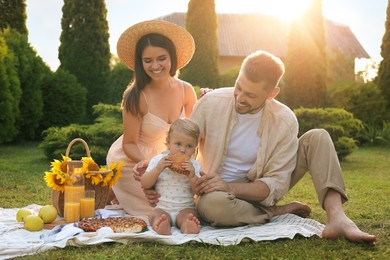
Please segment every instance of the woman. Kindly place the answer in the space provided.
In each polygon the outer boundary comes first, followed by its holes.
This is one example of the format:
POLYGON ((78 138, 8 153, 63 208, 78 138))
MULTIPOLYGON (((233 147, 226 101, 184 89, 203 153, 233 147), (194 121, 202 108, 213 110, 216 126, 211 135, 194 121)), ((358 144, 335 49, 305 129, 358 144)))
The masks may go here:
POLYGON ((165 21, 146 21, 135 25, 127 29, 120 37, 117 46, 118 56, 134 73, 134 80, 124 92, 122 103, 123 129, 123 135, 115 141, 109 150, 107 157, 107 163, 114 161, 121 161, 125 163, 120 180, 113 187, 113 191, 120 205, 131 215, 147 215, 151 209, 146 199, 140 183, 133 178, 132 168, 137 163, 150 160, 154 156, 166 149, 165 142, 167 133, 172 122, 179 118, 189 117, 196 101, 196 95, 192 86, 188 83, 180 80, 176 77, 177 71, 186 65, 191 59, 195 49, 194 41, 191 35, 181 27, 165 21))

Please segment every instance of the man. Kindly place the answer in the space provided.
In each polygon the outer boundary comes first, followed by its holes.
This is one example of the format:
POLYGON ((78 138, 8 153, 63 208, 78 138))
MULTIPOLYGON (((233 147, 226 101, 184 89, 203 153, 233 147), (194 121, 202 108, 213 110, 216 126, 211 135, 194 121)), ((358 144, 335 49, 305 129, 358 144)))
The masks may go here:
MULTIPOLYGON (((298 203, 291 203, 284 206, 274 206, 309 170, 312 177, 319 201, 327 215, 327 222, 322 234, 324 238, 334 238, 344 237, 354 242, 374 242, 376 237, 361 231, 346 215, 341 204, 347 200, 341 168, 332 142, 328 133, 321 129, 311 130, 298 139, 298 122, 292 111, 286 106, 274 99, 279 93, 278 84, 284 72, 284 66, 280 59, 264 51, 258 51, 245 58, 234 87, 215 90, 208 93, 196 103, 191 119, 199 125, 201 132, 198 159, 205 173, 197 182, 197 189, 202 194, 197 200, 197 210, 204 220, 214 226, 237 226, 256 223, 266 223, 272 216, 289 212, 306 215, 310 213, 310 208, 306 205, 298 203)), ((148 196, 150 203, 156 198, 151 191, 148 196)))

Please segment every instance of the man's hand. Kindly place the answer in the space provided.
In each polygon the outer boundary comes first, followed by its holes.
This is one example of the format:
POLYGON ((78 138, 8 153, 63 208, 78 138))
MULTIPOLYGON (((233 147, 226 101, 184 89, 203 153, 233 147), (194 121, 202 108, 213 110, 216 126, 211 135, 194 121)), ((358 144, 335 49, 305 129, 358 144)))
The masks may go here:
POLYGON ((145 196, 148 201, 148 202, 151 207, 155 207, 159 200, 160 196, 159 192, 158 194, 154 189, 143 189, 145 196))
POLYGON ((149 161, 147 160, 143 160, 139 162, 133 167, 133 176, 135 180, 140 181, 141 177, 145 172, 149 163, 149 161))
POLYGON ((199 194, 205 193, 209 193, 215 191, 223 191, 227 192, 228 190, 228 185, 223 181, 219 175, 212 176, 208 175, 207 175, 203 172, 201 172, 201 177, 198 178, 196 182, 196 190, 197 190, 199 194))

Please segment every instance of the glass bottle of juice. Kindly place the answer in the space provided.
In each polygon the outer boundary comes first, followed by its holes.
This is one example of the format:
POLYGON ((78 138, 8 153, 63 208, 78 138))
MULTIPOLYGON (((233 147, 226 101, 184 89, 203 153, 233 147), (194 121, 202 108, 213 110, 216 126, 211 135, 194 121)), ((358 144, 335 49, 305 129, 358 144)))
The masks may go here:
POLYGON ((67 162, 67 171, 68 175, 65 186, 65 191, 64 198, 65 196, 64 207, 64 214, 65 222, 68 223, 75 222, 79 221, 80 217, 80 199, 85 197, 85 193, 84 170, 82 161, 72 161, 67 162))

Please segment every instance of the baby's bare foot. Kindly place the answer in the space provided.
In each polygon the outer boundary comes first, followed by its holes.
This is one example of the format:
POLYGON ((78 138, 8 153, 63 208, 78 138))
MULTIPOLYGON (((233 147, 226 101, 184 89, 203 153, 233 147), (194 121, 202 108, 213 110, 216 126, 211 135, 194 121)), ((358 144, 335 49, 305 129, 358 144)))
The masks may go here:
POLYGON ((181 233, 186 234, 195 234, 199 233, 201 227, 200 222, 197 218, 197 217, 190 213, 187 218, 182 224, 180 228, 181 229, 181 233))
POLYGON ((158 234, 163 235, 171 235, 171 229, 170 222, 167 216, 168 215, 162 214, 159 218, 154 221, 153 228, 158 234))

